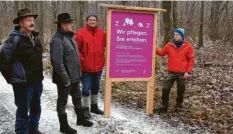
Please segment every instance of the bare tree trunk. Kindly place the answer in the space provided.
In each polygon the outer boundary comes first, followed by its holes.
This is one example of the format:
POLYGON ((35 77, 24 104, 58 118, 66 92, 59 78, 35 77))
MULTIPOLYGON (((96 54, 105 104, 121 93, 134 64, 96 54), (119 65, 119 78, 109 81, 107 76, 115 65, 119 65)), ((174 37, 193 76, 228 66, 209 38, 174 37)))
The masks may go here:
POLYGON ((79 1, 79 5, 80 15, 80 19, 79 23, 78 28, 80 28, 84 26, 84 15, 83 17, 84 13, 84 2, 83 1, 79 1))
POLYGON ((211 4, 211 14, 210 18, 211 18, 210 30, 209 35, 212 41, 213 40, 218 40, 220 38, 219 33, 219 12, 220 6, 222 2, 220 1, 212 1, 211 4))
POLYGON ((173 22, 173 2, 169 1, 162 1, 162 8, 167 9, 168 11, 168 12, 163 14, 164 31, 164 43, 162 44, 168 43, 172 36, 173 22))
MULTIPOLYGON (((98 23, 99 27, 105 29, 106 27, 106 19, 107 13, 106 12, 106 8, 104 8, 98 5, 99 16, 97 17, 99 17, 98 20, 99 18, 98 23)), ((108 3, 106 1, 102 1, 99 3, 108 3)))
MULTIPOLYGON (((174 9, 174 1, 169 2, 171 3, 170 10, 169 9, 169 14, 170 20, 169 29, 171 32, 171 34, 173 29, 174 23, 174 18, 173 17, 174 13, 173 15, 174 11, 173 13, 174 9)), ((169 41, 171 37, 172 36, 169 36, 169 41)))
POLYGON ((121 4, 124 5, 128 5, 129 4, 128 1, 121 1, 121 4))
POLYGON ((203 30, 204 22, 204 10, 205 4, 203 0, 201 3, 201 7, 200 22, 199 33, 199 37, 198 48, 204 47, 203 42, 203 36, 204 28, 203 30))
POLYGON ((45 43, 44 40, 44 2, 39 2, 41 3, 37 5, 39 5, 39 15, 40 13, 39 20, 40 18, 39 23, 39 28, 40 34, 39 35, 41 43, 44 44, 45 43))
POLYGON ((177 15, 178 17, 177 10, 177 1, 173 1, 173 28, 177 28, 178 26, 177 15))
POLYGON ((31 10, 32 10, 32 3, 34 2, 29 1, 25 1, 24 4, 25 4, 25 8, 27 8, 31 10))
POLYGON ((55 1, 52 1, 53 13, 52 11, 53 16, 52 14, 53 18, 52 16, 53 20, 52 19, 53 23, 52 21, 53 26, 51 28, 52 33, 55 33, 57 29, 57 27, 54 23, 55 20, 57 20, 57 16, 59 12, 60 8, 59 4, 61 4, 60 0, 59 2, 55 1))
POLYGON ((17 11, 21 9, 22 7, 22 2, 20 1, 15 1, 16 8, 15 9, 16 12, 15 13, 17 13, 17 11))

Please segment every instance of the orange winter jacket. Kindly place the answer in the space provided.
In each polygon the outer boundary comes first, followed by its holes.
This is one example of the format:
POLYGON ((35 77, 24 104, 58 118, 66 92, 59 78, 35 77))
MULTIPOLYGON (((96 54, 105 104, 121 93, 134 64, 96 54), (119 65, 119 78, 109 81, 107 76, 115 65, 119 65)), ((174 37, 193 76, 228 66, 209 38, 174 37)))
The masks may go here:
POLYGON ((183 45, 179 48, 176 48, 175 44, 172 42, 167 43, 162 49, 156 49, 156 54, 162 56, 168 55, 168 71, 180 73, 184 73, 186 72, 191 73, 194 65, 194 50, 191 44, 187 41, 185 41, 183 45))

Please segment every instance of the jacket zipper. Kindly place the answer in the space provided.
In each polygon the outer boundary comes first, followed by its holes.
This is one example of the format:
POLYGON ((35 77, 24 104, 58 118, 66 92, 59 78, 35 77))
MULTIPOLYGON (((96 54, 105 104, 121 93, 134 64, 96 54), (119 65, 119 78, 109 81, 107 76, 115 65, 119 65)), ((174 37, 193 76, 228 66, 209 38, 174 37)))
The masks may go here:
POLYGON ((29 37, 29 38, 32 43, 33 47, 35 47, 35 39, 36 37, 33 38, 29 37))
POLYGON ((91 34, 93 35, 93 39, 94 51, 94 73, 96 69, 95 68, 95 61, 96 56, 95 52, 96 54, 95 50, 96 52, 95 48, 94 37, 94 32, 91 34))
POLYGON ((35 46, 37 39, 35 36, 34 38, 28 37, 30 40, 33 46, 35 53, 36 51, 36 47, 35 46))

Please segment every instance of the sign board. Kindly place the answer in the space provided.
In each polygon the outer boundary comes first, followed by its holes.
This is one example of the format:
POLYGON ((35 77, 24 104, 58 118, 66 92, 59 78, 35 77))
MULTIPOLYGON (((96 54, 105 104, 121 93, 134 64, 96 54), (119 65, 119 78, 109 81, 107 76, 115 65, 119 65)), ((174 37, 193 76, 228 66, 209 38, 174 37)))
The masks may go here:
POLYGON ((151 77, 152 73, 152 62, 153 52, 154 18, 154 14, 136 13, 120 11, 113 11, 111 17, 111 24, 110 59, 110 78, 147 78, 151 77))
POLYGON ((146 114, 152 114, 153 112, 154 93, 155 67, 155 54, 156 44, 157 18, 157 14, 159 11, 166 12, 164 9, 152 8, 133 7, 117 5, 102 4, 101 6, 107 7, 107 44, 106 77, 106 81, 104 103, 104 109, 105 117, 110 117, 111 97, 111 92, 112 82, 117 81, 147 81, 147 97, 146 114))

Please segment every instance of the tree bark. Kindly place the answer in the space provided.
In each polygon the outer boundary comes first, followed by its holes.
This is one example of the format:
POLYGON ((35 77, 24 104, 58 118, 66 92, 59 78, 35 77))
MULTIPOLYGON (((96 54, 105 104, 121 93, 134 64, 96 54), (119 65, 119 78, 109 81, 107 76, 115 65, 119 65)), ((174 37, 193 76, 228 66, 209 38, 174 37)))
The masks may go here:
POLYGON ((174 29, 178 27, 178 23, 177 18, 178 14, 177 13, 177 1, 173 1, 173 27, 174 29))
POLYGON ((39 23, 39 30, 40 34, 39 35, 41 43, 44 44, 45 43, 44 40, 44 2, 39 2, 41 3, 37 5, 39 5, 39 15, 40 13, 39 20, 40 18, 39 23))
POLYGON ((80 28, 84 26, 84 19, 85 21, 83 14, 84 16, 84 2, 83 1, 79 1, 79 6, 80 10, 79 8, 80 12, 80 19, 79 23, 78 28, 80 28))
POLYGON ((205 4, 203 0, 201 3, 201 7, 200 22, 199 33, 199 37, 198 48, 204 47, 203 43, 203 39, 204 25, 204 12, 205 4))
POLYGON ((219 32, 219 12, 220 6, 222 2, 220 1, 212 1, 211 4, 211 14, 210 19, 211 17, 210 30, 209 35, 211 39, 212 40, 214 41, 220 39, 219 32))
POLYGON ((167 9, 168 11, 167 13, 163 13, 163 17, 164 31, 164 40, 163 44, 168 43, 172 36, 173 22, 173 2, 171 1, 162 1, 162 8, 167 9))

